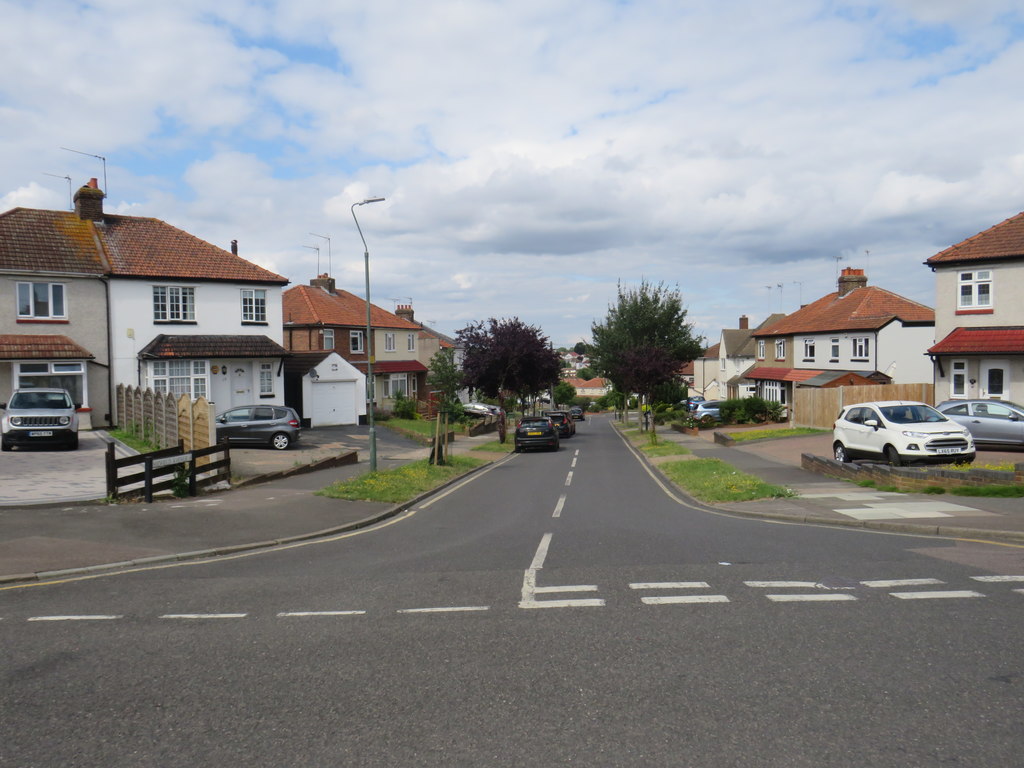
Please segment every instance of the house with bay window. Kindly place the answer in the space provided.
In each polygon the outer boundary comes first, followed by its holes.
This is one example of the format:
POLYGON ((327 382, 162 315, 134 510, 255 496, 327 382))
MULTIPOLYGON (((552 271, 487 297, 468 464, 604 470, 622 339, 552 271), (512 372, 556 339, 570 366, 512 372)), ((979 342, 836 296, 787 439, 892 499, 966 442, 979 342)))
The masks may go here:
POLYGON ((936 343, 927 350, 933 365, 936 400, 987 398, 1024 402, 1024 212, 1019 214, 942 251, 923 262, 935 273, 936 297, 936 343))
MULTIPOLYGON (((397 395, 423 402, 427 399, 426 380, 429 360, 439 348, 440 340, 410 318, 411 307, 399 307, 404 317, 371 304, 370 330, 372 336, 367 340, 366 302, 364 298, 337 288, 335 280, 325 274, 311 280, 309 286, 296 286, 283 293, 284 347, 293 354, 313 352, 335 352, 365 377, 368 357, 373 356, 374 401, 378 408, 390 409, 397 395)), ((289 387, 286 403, 307 417, 319 406, 299 400, 297 388, 289 387)), ((357 411, 361 419, 366 413, 366 390, 358 395, 364 399, 357 411)))
POLYGON ((845 268, 839 276, 837 290, 772 323, 765 325, 751 333, 755 346, 755 365, 743 375, 756 383, 756 393, 767 400, 791 405, 794 387, 830 387, 879 383, 916 383, 930 381, 931 365, 925 353, 934 338, 935 314, 931 308, 881 288, 868 285, 863 269, 845 268))
POLYGON ((157 219, 106 214, 103 209, 103 195, 94 178, 74 195, 74 211, 49 211, 18 208, 0 215, 0 374, 0 401, 16 386, 63 386, 91 413, 94 424, 112 424, 113 391, 119 383, 209 399, 220 409, 254 402, 283 403, 283 361, 288 355, 282 344, 281 291, 288 280, 239 257, 234 243, 230 253, 157 219))

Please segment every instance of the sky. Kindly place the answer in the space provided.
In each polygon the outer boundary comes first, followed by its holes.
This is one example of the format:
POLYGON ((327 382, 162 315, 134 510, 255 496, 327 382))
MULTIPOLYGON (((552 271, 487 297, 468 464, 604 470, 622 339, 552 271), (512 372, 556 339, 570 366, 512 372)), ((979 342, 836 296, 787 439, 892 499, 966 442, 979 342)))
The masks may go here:
POLYGON ((477 321, 514 316, 540 329, 556 347, 587 341, 622 289, 648 282, 679 289, 695 334, 711 343, 746 314, 753 328, 772 312, 790 312, 832 291, 842 267, 865 268, 870 283, 934 307, 934 276, 921 262, 939 251, 1024 210, 1024 4, 1019 0, 629 0, 183 0, 171 4, 136 0, 0 0, 0 208, 69 209, 69 190, 98 177, 108 212, 159 218, 226 249, 237 239, 240 255, 300 284, 329 271, 340 287, 364 296, 364 248, 350 206, 371 196, 387 199, 355 209, 370 254, 371 300, 386 309, 412 303, 417 320, 448 334, 477 321))

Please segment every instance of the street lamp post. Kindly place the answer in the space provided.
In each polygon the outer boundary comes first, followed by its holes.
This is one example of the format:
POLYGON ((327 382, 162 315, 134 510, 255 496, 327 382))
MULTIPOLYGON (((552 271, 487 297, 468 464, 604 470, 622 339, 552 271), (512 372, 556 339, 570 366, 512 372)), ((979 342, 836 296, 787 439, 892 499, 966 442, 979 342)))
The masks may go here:
POLYGON ((367 390, 369 437, 370 471, 373 472, 377 470, 376 437, 374 419, 374 399, 375 391, 373 375, 373 357, 370 288, 369 254, 367 245, 354 210, 357 206, 384 201, 383 196, 365 199, 352 205, 351 211, 364 247, 365 284, 366 300, 366 337, 365 341, 367 358, 367 390))

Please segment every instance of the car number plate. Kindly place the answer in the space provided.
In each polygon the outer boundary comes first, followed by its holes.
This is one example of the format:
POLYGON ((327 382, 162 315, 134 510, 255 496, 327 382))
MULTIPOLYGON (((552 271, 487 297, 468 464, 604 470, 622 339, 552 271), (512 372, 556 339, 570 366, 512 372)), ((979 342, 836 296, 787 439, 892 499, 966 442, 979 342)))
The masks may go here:
POLYGON ((956 448, 939 448, 936 452, 940 454, 951 454, 960 453, 962 449, 956 448))
POLYGON ((48 437, 53 436, 53 431, 29 431, 29 437, 48 437))
POLYGON ((538 436, 542 435, 542 431, 528 431, 527 435, 530 436, 538 436))

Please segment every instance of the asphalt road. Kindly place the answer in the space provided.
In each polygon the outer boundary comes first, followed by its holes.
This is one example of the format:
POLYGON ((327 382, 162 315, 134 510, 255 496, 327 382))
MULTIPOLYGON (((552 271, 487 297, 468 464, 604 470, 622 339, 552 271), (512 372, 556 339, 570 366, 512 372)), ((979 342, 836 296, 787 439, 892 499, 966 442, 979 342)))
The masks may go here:
POLYGON ((1024 662, 1020 633, 1024 597, 1024 548, 765 522, 710 513, 671 501, 604 419, 591 419, 556 453, 518 454, 375 529, 269 552, 0 591, 0 639, 4 653, 0 766, 215 765, 278 766, 1007 766, 1021 763, 1024 662))

